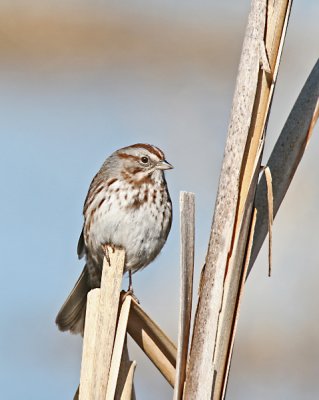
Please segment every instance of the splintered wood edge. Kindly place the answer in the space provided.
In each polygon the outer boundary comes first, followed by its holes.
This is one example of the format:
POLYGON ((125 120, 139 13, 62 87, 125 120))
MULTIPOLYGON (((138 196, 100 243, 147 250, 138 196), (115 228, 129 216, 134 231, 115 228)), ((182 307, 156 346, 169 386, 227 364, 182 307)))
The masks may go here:
POLYGON ((176 365, 176 374, 173 400, 182 400, 185 379, 190 331, 192 304, 193 282, 194 258, 195 234, 195 197, 194 193, 184 192, 180 192, 180 223, 181 245, 180 288, 180 300, 179 323, 178 343, 176 365))

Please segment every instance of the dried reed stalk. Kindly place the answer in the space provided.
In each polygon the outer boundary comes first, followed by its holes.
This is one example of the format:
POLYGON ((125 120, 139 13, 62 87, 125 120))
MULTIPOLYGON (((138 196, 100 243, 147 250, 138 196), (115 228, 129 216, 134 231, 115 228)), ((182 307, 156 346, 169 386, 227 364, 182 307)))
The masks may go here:
POLYGON ((130 361, 129 356, 127 345, 127 334, 126 336, 122 355, 121 362, 119 372, 114 400, 136 400, 134 387, 133 380, 133 373, 136 365, 136 361, 130 361))
POLYGON ((85 332, 84 333, 84 342, 81 371, 81 377, 79 393, 80 400, 94 399, 101 400, 105 398, 113 348, 117 319, 121 285, 123 273, 125 254, 123 250, 109 248, 108 253, 110 264, 108 262, 106 257, 104 257, 101 283, 101 287, 90 292, 88 298, 85 332))
POLYGON ((127 324, 128 320, 132 298, 129 294, 125 299, 120 309, 120 313, 117 325, 115 338, 110 369, 106 395, 105 400, 114 400, 120 367, 122 356, 126 335, 127 324))
POLYGON ((181 192, 180 195, 180 235, 181 257, 180 280, 181 281, 180 296, 179 328, 176 367, 176 375, 173 400, 182 400, 186 373, 186 369, 188 352, 192 306, 193 284, 194 257, 195 237, 195 197, 193 193, 181 192))
POLYGON ((175 383, 176 347, 173 343, 159 327, 142 309, 133 299, 131 306, 131 309, 128 322, 127 331, 133 339, 158 369, 170 384, 173 388, 175 383))
POLYGON ((206 261, 202 274, 200 289, 185 389, 185 399, 222 399, 225 395, 233 338, 244 269, 248 238, 251 230, 252 206, 257 184, 264 141, 264 133, 270 107, 291 5, 290 0, 279 0, 272 2, 264 0, 253 0, 245 36, 237 80, 226 146, 206 261))
MULTIPOLYGON (((274 197, 274 216, 276 215, 287 191, 303 155, 307 145, 318 116, 319 92, 319 60, 317 60, 294 105, 275 145, 267 164, 271 171, 274 197)), ((251 270, 267 234, 268 230, 268 219, 267 188, 265 176, 262 176, 257 188, 255 206, 258 211, 252 251, 248 272, 251 270)))

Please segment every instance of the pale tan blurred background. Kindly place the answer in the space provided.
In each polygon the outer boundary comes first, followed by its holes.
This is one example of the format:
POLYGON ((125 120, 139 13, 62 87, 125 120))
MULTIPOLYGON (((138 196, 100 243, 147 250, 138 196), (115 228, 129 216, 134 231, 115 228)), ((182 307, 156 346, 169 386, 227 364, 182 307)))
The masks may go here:
MULTIPOLYGON (((173 1, 164 0, 98 1, 2 0, 0 5, 1 169, 1 291, 1 390, 3 399, 71 399, 78 383, 81 352, 81 338, 58 332, 54 324, 55 314, 83 267, 76 257, 76 245, 82 222, 81 209, 90 181, 106 156, 119 147, 141 141, 150 142, 162 148, 175 169, 167 174, 175 212, 172 232, 160 257, 148 268, 134 277, 135 291, 143 306, 175 341, 177 333, 179 275, 178 195, 180 190, 195 191, 197 200, 196 265, 195 293, 197 289, 199 273, 204 261, 240 53, 250 2, 201 0, 173 1)), ((267 279, 267 258, 264 248, 247 283, 239 324, 228 391, 228 399, 313 399, 319 397, 318 239, 318 126, 276 220, 274 228, 273 277, 267 279)), ((294 1, 269 125, 265 158, 269 153, 292 106, 319 53, 319 2, 294 1)), ((172 390, 141 352, 130 342, 131 356, 137 359, 136 385, 137 397, 142 400, 171 398, 172 390)))

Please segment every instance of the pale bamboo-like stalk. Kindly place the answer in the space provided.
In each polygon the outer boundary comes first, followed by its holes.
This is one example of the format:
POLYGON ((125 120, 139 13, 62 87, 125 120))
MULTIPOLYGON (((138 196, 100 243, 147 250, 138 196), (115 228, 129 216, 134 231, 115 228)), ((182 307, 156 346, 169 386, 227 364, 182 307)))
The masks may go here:
POLYGON ((131 361, 130 360, 127 345, 127 336, 126 334, 123 350, 120 367, 119 372, 114 400, 136 400, 134 386, 132 378, 133 374, 132 368, 135 369, 136 363, 131 361))
POLYGON ((130 366, 128 371, 127 378, 124 385, 121 397, 120 399, 123 400, 130 400, 135 399, 134 388, 133 382, 135 369, 136 367, 136 361, 132 361, 131 363, 130 361, 130 366))
POLYGON ((175 383, 176 347, 173 343, 159 327, 142 309, 133 299, 131 306, 131 309, 128 322, 127 331, 133 339, 158 369, 170 384, 173 388, 175 383))
POLYGON ((187 360, 190 330, 192 306, 193 284, 194 257, 195 235, 195 194, 181 191, 180 196, 180 239, 181 253, 180 280, 181 284, 180 291, 179 332, 178 335, 178 343, 176 365, 176 375, 173 400, 181 400, 183 396, 183 392, 186 373, 187 360))
MULTIPOLYGON (((247 272, 250 260, 253 243, 253 239, 256 225, 257 211, 254 207, 252 218, 251 228, 249 236, 245 258, 243 273, 241 279, 240 286, 236 308, 235 318, 234 322, 234 326, 231 332, 230 349, 230 357, 231 357, 234 345, 236 329, 238 323, 239 317, 239 311, 243 295, 244 289, 245 279, 247 272)), ((225 385, 223 389, 223 395, 222 393, 223 399, 226 395, 227 386, 225 385)), ((230 362, 228 362, 227 367, 226 376, 228 376, 230 368, 230 362)))
POLYGON ((108 382, 107 386, 107 390, 105 400, 114 400, 119 372, 126 335, 127 324, 129 315, 132 297, 129 295, 127 295, 120 309, 120 313, 117 325, 116 333, 113 350, 108 382))
POLYGON ((80 400, 91 399, 94 395, 93 381, 94 365, 94 359, 96 348, 96 330, 98 318, 100 295, 100 289, 94 289, 89 292, 87 298, 87 303, 83 344, 81 368, 80 378, 79 397, 80 400))
POLYGON ((125 256, 124 250, 116 249, 115 250, 109 249, 108 254, 110 261, 110 265, 108 264, 107 257, 104 257, 100 292, 99 313, 96 332, 95 347, 95 352, 93 370, 93 381, 94 395, 92 399, 101 400, 105 398, 114 341, 117 319, 121 285, 123 273, 125 256))
POLYGON ((245 36, 235 91, 231 116, 220 180, 209 246, 200 286, 198 307, 196 313, 189 365, 186 381, 185 399, 223 399, 228 377, 232 338, 234 334, 236 316, 238 311, 238 299, 241 288, 245 257, 251 222, 252 206, 258 178, 263 147, 265 126, 268 116, 291 5, 290 0, 278 0, 274 2, 263 0, 253 0, 245 36))

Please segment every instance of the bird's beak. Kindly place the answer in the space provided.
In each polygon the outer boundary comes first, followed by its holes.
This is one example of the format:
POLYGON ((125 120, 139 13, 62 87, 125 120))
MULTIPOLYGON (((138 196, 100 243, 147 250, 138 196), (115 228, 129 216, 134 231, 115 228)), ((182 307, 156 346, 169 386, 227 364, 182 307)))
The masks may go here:
POLYGON ((165 160, 163 160, 159 161, 156 165, 156 169, 163 170, 173 169, 174 167, 169 163, 165 160))

